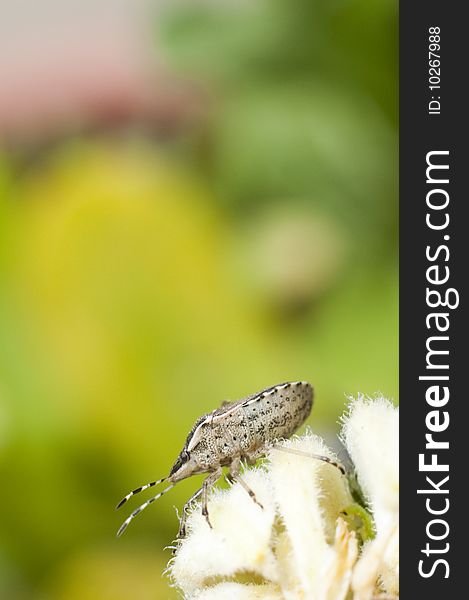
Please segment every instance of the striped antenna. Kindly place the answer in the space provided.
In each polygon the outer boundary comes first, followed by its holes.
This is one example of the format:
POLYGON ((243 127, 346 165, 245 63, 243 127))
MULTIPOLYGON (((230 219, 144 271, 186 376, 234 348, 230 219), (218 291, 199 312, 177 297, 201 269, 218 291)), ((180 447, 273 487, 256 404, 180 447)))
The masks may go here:
POLYGON ((130 498, 139 493, 151 487, 153 487, 165 481, 168 478, 164 478, 156 481, 154 481, 139 487, 130 492, 117 504, 116 509, 117 510, 118 509, 127 502, 130 498))
POLYGON ((172 484, 166 488, 161 492, 148 500, 131 513, 131 514, 124 522, 119 529, 117 533, 117 537, 120 537, 133 519, 148 506, 159 498, 166 493, 176 485, 172 484))

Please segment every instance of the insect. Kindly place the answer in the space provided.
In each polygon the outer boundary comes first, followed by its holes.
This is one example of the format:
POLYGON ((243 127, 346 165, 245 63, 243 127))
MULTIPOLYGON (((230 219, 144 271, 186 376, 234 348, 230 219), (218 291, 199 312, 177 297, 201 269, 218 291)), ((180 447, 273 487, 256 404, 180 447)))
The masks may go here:
POLYGON ((344 468, 327 457, 284 447, 278 443, 279 439, 290 437, 304 422, 311 412, 313 401, 313 389, 309 383, 304 381, 283 383, 263 389, 255 394, 234 402, 226 402, 219 408, 199 418, 188 435, 184 446, 167 477, 148 483, 133 490, 120 501, 116 508, 120 508, 124 504, 133 496, 151 487, 167 482, 168 486, 134 510, 121 526, 116 534, 119 538, 133 519, 148 506, 170 490, 180 481, 191 476, 204 473, 208 474, 202 485, 189 499, 185 504, 180 522, 178 537, 184 537, 186 520, 189 506, 202 495, 202 513, 211 528, 208 510, 208 491, 223 474, 223 467, 229 467, 229 479, 240 484, 254 501, 262 508, 254 493, 239 474, 243 460, 252 465, 271 448, 291 453, 309 456, 332 464, 345 474, 344 468))

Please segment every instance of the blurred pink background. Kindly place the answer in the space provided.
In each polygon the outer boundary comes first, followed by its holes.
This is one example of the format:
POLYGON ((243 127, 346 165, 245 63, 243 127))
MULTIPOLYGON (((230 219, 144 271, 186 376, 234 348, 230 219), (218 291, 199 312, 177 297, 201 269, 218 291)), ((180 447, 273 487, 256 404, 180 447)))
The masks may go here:
POLYGON ((36 138, 44 139, 76 131, 83 127, 131 124, 158 125, 162 130, 176 126, 186 119, 194 109, 194 97, 189 101, 186 92, 187 87, 170 75, 157 52, 154 24, 159 10, 165 3, 146 0, 44 0, 38 2, 27 0, 1 0, 0 8, 0 136, 9 140, 30 142, 36 138))

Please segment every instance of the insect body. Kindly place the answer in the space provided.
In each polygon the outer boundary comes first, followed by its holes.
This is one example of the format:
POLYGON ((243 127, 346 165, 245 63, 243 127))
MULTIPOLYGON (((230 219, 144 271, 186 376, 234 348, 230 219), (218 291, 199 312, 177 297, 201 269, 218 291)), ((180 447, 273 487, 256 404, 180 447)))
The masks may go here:
MULTIPOLYGON (((229 476, 232 481, 238 481, 256 503, 260 505, 252 491, 240 476, 240 467, 243 460, 252 465, 272 447, 285 451, 291 451, 276 443, 278 439, 290 437, 303 423, 310 414, 313 401, 313 389, 308 382, 299 381, 280 384, 267 388, 257 393, 237 401, 224 404, 219 408, 199 418, 186 439, 184 447, 166 478, 146 484, 132 491, 118 504, 117 509, 137 493, 163 482, 169 482, 169 486, 136 509, 121 526, 117 535, 120 536, 134 517, 169 490, 178 482, 193 475, 208 473, 203 485, 185 504, 179 530, 179 537, 184 537, 187 509, 194 500, 202 495, 202 512, 211 527, 207 506, 208 491, 222 475, 224 467, 229 467, 229 476)), ((328 457, 314 455, 315 458, 331 462, 328 457)), ((295 453, 304 454, 299 451, 291 450, 295 453)), ((341 469, 340 465, 334 464, 341 469)))

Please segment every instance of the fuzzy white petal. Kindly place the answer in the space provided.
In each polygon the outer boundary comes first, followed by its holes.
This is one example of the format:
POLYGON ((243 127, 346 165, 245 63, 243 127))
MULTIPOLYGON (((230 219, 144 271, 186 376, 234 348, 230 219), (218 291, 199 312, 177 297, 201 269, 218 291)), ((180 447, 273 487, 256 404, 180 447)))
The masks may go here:
POLYGON ((254 502, 240 485, 235 484, 228 490, 215 489, 209 498, 208 507, 212 530, 201 513, 199 504, 190 514, 187 523, 188 534, 186 539, 182 541, 170 566, 171 576, 188 597, 216 577, 230 577, 241 571, 249 571, 270 580, 275 580, 275 559, 270 548, 270 543, 275 513, 270 483, 266 474, 261 468, 244 472, 243 478, 254 491, 263 508, 254 502))
POLYGON ((397 594, 399 589, 398 573, 399 557, 398 553, 399 477, 399 412, 389 401, 381 397, 374 400, 361 397, 352 402, 342 430, 342 436, 356 469, 358 480, 371 508, 376 529, 376 538, 364 548, 353 577, 353 587, 357 600, 369 600, 373 595, 376 585, 376 581, 380 579, 383 589, 390 594, 397 594))
POLYGON ((379 522, 382 512, 397 512, 399 508, 399 411, 387 399, 380 397, 374 400, 360 396, 357 400, 352 402, 349 408, 349 415, 345 418, 342 433, 342 437, 352 460, 355 466, 360 484, 370 504, 379 529, 379 522))
MULTIPOLYGON (((270 464, 270 475, 279 512, 290 542, 290 587, 294 581, 295 588, 283 587, 285 598, 294 597, 316 598, 323 587, 323 573, 324 565, 332 562, 336 556, 333 544, 337 518, 342 510, 352 502, 345 478, 336 467, 314 458, 286 453, 274 449, 269 453, 270 464)), ((336 458, 318 436, 307 435, 301 438, 294 438, 283 443, 284 447, 300 450, 308 453, 326 456, 334 460, 336 458)))
POLYGON ((334 556, 332 561, 324 563, 322 580, 323 586, 321 592, 317 596, 323 600, 345 600, 348 596, 349 591, 352 579, 353 570, 358 556, 358 546, 355 533, 349 531, 345 522, 340 518, 338 518, 334 546, 334 556))

